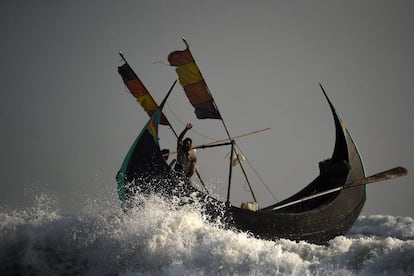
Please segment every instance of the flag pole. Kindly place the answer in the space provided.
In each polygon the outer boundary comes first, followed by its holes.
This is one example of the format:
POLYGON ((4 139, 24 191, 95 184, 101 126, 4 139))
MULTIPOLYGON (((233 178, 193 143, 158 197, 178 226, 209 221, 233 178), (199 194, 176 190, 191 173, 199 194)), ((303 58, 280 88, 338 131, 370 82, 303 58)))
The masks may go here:
MULTIPOLYGON (((233 140, 231 136, 228 128, 214 100, 213 99, 213 104, 217 111, 220 117, 220 121, 222 122, 224 128, 229 140, 234 145, 235 143, 234 138, 233 140)), ((251 188, 251 185, 241 161, 237 155, 235 156, 238 160, 244 176, 246 181, 249 186, 252 193, 253 198, 256 202, 256 199, 254 194, 251 188)), ((195 64, 195 60, 190 50, 190 48, 188 43, 184 37, 182 37, 182 41, 183 41, 191 57, 195 64)), ((231 171, 229 174, 228 192, 228 196, 227 200, 229 201, 230 192, 231 180, 231 171)), ((214 99, 207 85, 205 84, 206 91, 208 92, 210 96, 214 99)), ((204 78, 198 66, 197 65, 197 69, 200 75, 204 82, 204 78)), ((233 156, 234 146, 232 146, 232 151, 230 156, 233 156)), ((231 160, 230 162, 230 167, 231 165, 231 160)))

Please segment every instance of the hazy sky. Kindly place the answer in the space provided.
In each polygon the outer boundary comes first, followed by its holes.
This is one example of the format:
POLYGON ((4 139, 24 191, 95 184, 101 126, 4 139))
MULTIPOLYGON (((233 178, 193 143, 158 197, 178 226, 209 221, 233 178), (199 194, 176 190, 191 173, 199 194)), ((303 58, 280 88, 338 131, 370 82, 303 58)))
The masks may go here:
MULTIPOLYGON (((410 169, 414 167, 413 141, 414 33, 414 1, 404 1, 139 1, 6 1, 0 1, 0 28, 2 35, 0 46, 1 97, 0 106, 0 122, 2 126, 0 150, 1 179, 0 207, 17 208, 29 205, 30 193, 47 192, 55 196, 64 213, 75 213, 85 201, 116 197, 115 175, 128 149, 148 118, 146 114, 127 91, 117 72, 117 66, 121 64, 118 51, 123 51, 131 65, 157 101, 161 100, 176 77, 174 70, 166 64, 169 52, 185 48, 180 37, 185 36, 230 131, 234 135, 269 127, 270 131, 240 139, 238 145, 259 174, 280 201, 306 186, 318 173, 318 162, 331 156, 334 144, 334 127, 329 108, 317 83, 322 83, 357 144, 364 160, 368 175, 400 165, 410 169)), ((414 216, 414 196, 413 175, 402 178, 370 185, 363 214, 414 216)), ((197 121, 181 88, 177 85, 165 111, 177 132, 182 130, 185 122, 192 122, 195 130, 190 133, 195 145, 226 137, 220 121, 197 121)), ((213 151, 199 150, 199 171, 216 192, 226 190, 227 148, 213 151)), ((274 201, 257 180, 252 180, 262 207, 274 201)), ((233 203, 251 199, 237 191, 247 192, 246 183, 234 183, 233 203)), ((166 147, 175 148, 170 130, 163 128, 161 144, 166 147)))

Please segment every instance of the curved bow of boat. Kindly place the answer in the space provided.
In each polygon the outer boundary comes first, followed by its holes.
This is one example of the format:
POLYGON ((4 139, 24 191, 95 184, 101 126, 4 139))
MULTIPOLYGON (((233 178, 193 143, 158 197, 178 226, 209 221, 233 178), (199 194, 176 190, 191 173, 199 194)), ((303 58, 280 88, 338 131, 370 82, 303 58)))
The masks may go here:
POLYGON ((233 206, 231 211, 234 223, 241 229, 250 231, 258 236, 271 239, 278 238, 287 238, 295 240, 304 240, 315 243, 324 243, 337 236, 344 234, 350 229, 362 210, 366 199, 365 186, 355 187, 320 196, 314 198, 312 196, 333 188, 344 186, 349 182, 366 177, 365 176, 362 160, 349 132, 337 113, 332 103, 321 85, 323 92, 329 104, 334 119, 336 136, 334 150, 330 159, 321 161, 319 165, 320 173, 318 177, 296 194, 278 203, 262 209, 258 212, 250 212, 233 206), (305 201, 300 200, 308 197, 312 198, 305 201))

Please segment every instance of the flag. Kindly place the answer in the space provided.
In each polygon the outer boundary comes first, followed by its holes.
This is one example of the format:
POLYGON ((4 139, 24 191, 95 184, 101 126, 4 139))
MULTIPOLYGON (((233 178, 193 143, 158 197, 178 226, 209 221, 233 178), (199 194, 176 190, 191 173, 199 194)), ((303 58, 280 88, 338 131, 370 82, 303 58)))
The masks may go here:
POLYGON ((168 55, 168 60, 171 66, 175 66, 180 83, 183 87, 188 99, 195 109, 195 113, 198 119, 205 119, 209 118, 214 119, 222 119, 205 82, 188 48, 181 51, 174 51, 168 55))
POLYGON ((158 141, 158 126, 160 123, 161 112, 158 109, 153 115, 150 120, 147 124, 146 128, 154 139, 156 141, 158 141))
MULTIPOLYGON (((147 89, 146 88, 129 65, 126 63, 119 67, 118 68, 118 72, 121 76, 125 84, 131 93, 137 100, 138 103, 142 106, 149 116, 152 116, 154 112, 158 109, 158 106, 147 89)), ((165 125, 170 125, 165 115, 162 115, 160 122, 160 124, 165 125)))

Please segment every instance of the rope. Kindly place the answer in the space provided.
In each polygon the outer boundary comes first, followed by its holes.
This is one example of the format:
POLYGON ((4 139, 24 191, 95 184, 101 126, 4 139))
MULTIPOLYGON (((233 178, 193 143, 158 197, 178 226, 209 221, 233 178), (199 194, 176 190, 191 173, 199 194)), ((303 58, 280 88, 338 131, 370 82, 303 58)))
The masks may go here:
MULTIPOLYGON (((187 124, 183 122, 173 110, 168 103, 166 105, 168 109, 173 115, 178 122, 183 126, 184 126, 187 124)), ((212 141, 214 141, 219 140, 214 138, 213 138, 206 135, 200 132, 194 130, 194 128, 193 127, 190 131, 193 133, 194 133, 201 137, 208 139, 212 141)))
MULTIPOLYGON (((255 174, 263 185, 271 195, 276 202, 280 202, 279 201, 266 184, 255 168, 253 166, 250 161, 246 158, 246 160, 249 165, 255 174)), ((173 110, 167 102, 166 105, 168 109, 179 123, 184 126, 187 124, 183 122, 173 110)), ((191 131, 200 136, 210 140, 215 141, 217 140, 194 130, 195 129, 191 129, 191 131)), ((237 149, 244 155, 243 153, 237 144, 236 145, 237 149)), ((226 156, 227 159, 229 153, 226 156)))
POLYGON ((280 202, 279 201, 269 188, 265 183, 264 181, 257 171, 246 157, 242 151, 241 151, 240 147, 236 144, 236 146, 239 152, 244 156, 245 156, 247 162, 255 174, 259 179, 267 190, 272 196, 275 201, 276 199, 276 202, 280 202))

